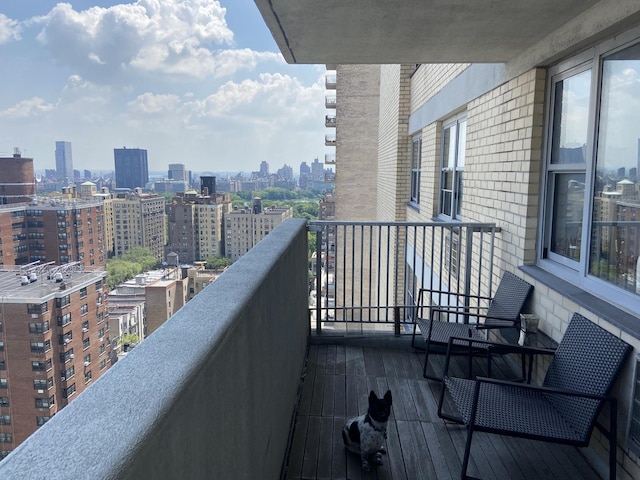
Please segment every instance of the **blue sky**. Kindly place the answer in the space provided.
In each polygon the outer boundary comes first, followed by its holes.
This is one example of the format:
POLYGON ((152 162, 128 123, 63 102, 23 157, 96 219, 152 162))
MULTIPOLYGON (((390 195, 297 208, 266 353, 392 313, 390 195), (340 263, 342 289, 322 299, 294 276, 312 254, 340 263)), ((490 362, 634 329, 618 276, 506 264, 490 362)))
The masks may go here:
POLYGON ((25 156, 34 158, 35 169, 54 168, 55 140, 71 141, 75 169, 104 170, 113 169, 113 149, 125 146, 148 149, 150 170, 166 170, 169 163, 183 163, 192 171, 253 171, 266 159, 273 172, 285 163, 297 169, 302 160, 311 163, 316 156, 322 160, 327 149, 324 145, 324 65, 286 65, 252 0, 207 0, 69 1, 64 3, 42 0, 0 0, 0 59, 4 68, 0 80, 0 156, 10 155, 17 146, 25 156))

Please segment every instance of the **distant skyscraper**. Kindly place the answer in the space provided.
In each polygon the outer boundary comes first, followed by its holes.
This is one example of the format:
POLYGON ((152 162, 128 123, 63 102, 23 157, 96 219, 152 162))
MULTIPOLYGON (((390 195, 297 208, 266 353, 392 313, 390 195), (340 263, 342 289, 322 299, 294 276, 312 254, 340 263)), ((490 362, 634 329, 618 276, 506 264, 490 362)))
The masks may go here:
POLYGON ((63 141, 55 141, 55 146, 56 174, 59 181, 73 182, 74 178, 74 174, 71 142, 63 141))
POLYGON ((269 174, 269 166, 268 162, 264 161, 262 161, 260 165, 260 169, 259 174, 260 172, 260 177, 267 177, 269 174))
POLYGON ((127 188, 134 189, 138 187, 144 188, 149 180, 147 150, 135 148, 131 149, 125 147, 121 149, 114 149, 115 172, 116 188, 127 188))
POLYGON ((179 181, 184 181, 189 182, 189 176, 184 164, 169 164, 168 174, 168 178, 172 180, 179 181))

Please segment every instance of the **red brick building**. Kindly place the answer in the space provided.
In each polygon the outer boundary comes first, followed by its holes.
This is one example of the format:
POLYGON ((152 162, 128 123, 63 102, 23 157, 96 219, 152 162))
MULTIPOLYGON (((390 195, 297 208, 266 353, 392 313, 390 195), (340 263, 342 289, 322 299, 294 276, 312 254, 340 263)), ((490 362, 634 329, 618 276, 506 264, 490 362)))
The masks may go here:
POLYGON ((107 278, 104 269, 86 270, 79 262, 63 265, 40 264, 4 269, 0 273, 0 386, 0 459, 15 448, 31 434, 82 392, 111 366, 111 341, 106 293, 102 290, 107 278))

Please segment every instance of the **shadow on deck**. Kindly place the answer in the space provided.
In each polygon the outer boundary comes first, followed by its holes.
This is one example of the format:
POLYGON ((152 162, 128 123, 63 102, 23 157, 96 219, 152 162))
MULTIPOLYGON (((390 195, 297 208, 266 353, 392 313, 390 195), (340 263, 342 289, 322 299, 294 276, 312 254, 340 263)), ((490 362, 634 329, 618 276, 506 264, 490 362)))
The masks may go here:
MULTIPOLYGON (((307 366, 285 478, 289 480, 306 479, 405 479, 410 480, 459 478, 466 434, 465 426, 446 423, 437 416, 437 405, 441 384, 423 379, 422 374, 423 355, 404 345, 370 346, 351 341, 340 344, 316 341, 310 345, 307 366), (384 465, 367 473, 361 471, 359 457, 345 451, 341 437, 341 430, 346 418, 366 413, 368 393, 372 390, 382 394, 391 388, 394 403, 388 428, 387 453, 384 465)), ((469 472, 472 476, 487 479, 600 479, 599 475, 587 462, 578 448, 475 432, 469 472)), ((504 362, 499 370, 504 373, 506 366, 504 362)), ((476 368, 484 368, 480 362, 476 362, 476 368)), ((441 354, 432 358, 441 360, 441 354)))

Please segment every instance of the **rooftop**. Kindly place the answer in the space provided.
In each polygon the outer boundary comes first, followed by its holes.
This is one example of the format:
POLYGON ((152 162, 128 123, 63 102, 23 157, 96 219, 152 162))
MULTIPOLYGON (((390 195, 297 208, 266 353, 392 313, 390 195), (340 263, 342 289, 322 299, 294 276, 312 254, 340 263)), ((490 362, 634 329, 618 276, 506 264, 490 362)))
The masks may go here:
POLYGON ((28 265, 11 267, 3 267, 0 271, 0 303, 10 303, 31 300, 36 300, 40 301, 61 291, 73 287, 94 283, 106 274, 104 268, 89 269, 78 262, 67 264, 61 266, 55 265, 51 262, 46 264, 33 263, 28 265))

